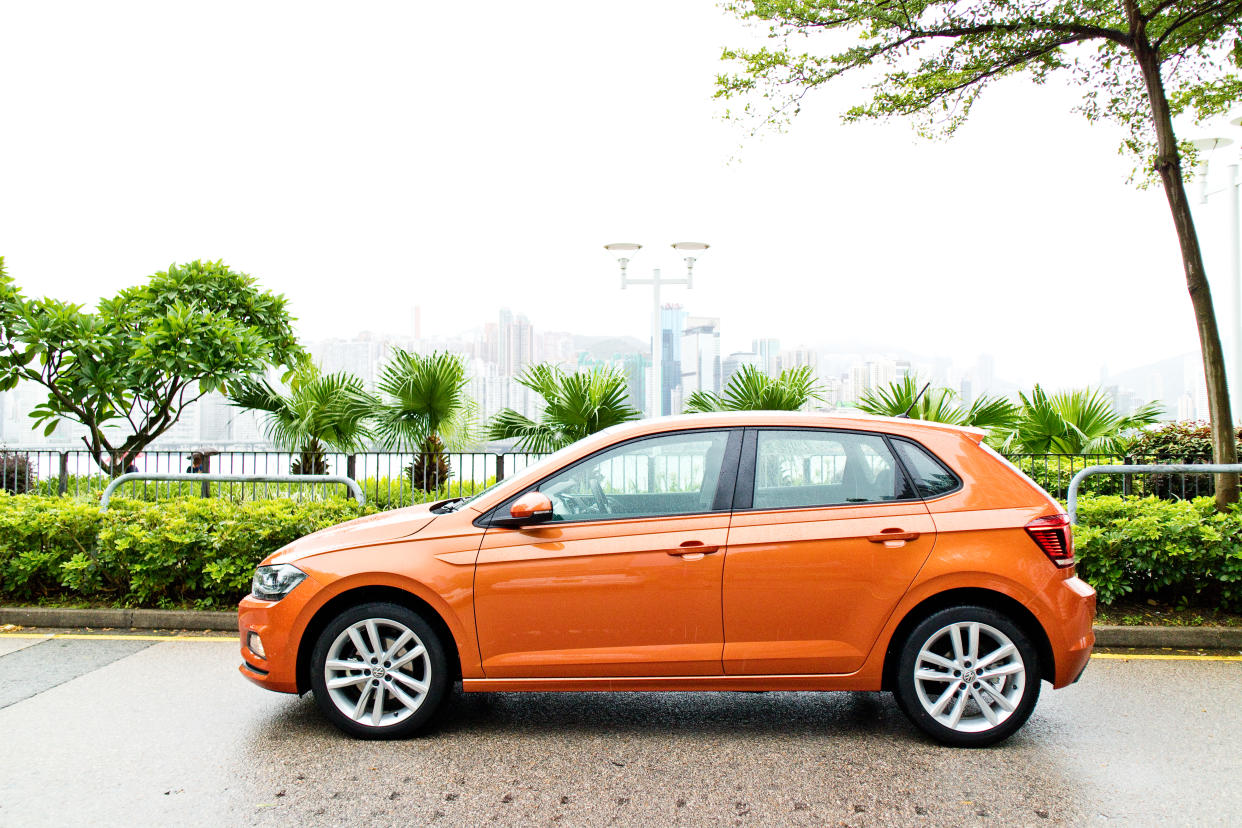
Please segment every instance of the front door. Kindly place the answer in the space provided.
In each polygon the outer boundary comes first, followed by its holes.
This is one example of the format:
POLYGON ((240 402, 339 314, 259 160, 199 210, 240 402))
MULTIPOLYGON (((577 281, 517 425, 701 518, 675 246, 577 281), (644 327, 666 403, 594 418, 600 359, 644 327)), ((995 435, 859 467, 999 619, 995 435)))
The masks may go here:
POLYGON ((479 553, 475 581, 475 605, 481 658, 487 678, 718 675, 722 672, 721 586, 731 499, 741 432, 710 430, 669 433, 635 440, 606 449, 550 476, 535 487, 553 501, 553 521, 521 528, 488 528, 479 553))
POLYGON ((725 673, 734 675, 847 673, 859 669, 891 613, 928 556, 935 540, 935 527, 928 510, 911 488, 882 435, 860 432, 802 429, 753 431, 748 434, 738 481, 738 508, 733 517, 724 574, 725 673))

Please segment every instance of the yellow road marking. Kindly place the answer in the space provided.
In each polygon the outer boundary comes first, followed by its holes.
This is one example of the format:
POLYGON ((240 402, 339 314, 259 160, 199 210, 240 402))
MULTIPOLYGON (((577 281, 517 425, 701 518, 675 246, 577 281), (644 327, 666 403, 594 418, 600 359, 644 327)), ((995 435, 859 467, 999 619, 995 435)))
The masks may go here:
POLYGON ((1132 654, 1110 653, 1095 653, 1090 656, 1094 659, 1125 660, 1164 660, 1175 661, 1179 660, 1196 661, 1242 661, 1242 656, 1205 655, 1167 654, 1132 654))
POLYGON ((114 636, 104 633, 93 636, 87 633, 0 633, 0 638, 67 638, 76 641, 226 641, 237 642, 237 636, 114 636))

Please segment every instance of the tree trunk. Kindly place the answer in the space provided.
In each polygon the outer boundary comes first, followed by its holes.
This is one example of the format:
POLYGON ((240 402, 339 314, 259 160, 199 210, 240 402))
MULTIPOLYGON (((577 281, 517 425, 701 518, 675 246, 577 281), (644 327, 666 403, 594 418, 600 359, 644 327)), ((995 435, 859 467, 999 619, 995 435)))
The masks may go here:
MULTIPOLYGON (((1238 462, 1224 359, 1211 293, 1183 180, 1179 152, 1161 76, 1159 59, 1139 25, 1138 10, 1133 0, 1126 0, 1125 5, 1134 39, 1134 53, 1143 76, 1152 110, 1153 122, 1157 138, 1157 167, 1176 227, 1188 289, 1195 315, 1203 359, 1210 416, 1215 463, 1234 464, 1238 462)), ((1215 494, 1217 509, 1225 511, 1238 500, 1239 475, 1235 474, 1216 475, 1215 494)))

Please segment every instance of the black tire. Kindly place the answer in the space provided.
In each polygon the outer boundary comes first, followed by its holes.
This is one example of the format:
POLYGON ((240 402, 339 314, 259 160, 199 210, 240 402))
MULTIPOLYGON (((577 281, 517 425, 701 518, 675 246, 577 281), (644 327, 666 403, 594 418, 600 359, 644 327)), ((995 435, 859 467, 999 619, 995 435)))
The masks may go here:
POLYGON ((1006 740, 1026 722, 1038 701, 1041 671, 1037 650, 1019 625, 1000 612, 982 606, 957 606, 938 611, 917 625, 902 644, 894 691, 901 709, 917 727, 936 740, 949 745, 965 747, 985 747, 1006 740), (961 644, 961 657, 955 652, 954 629, 961 644), (974 673, 981 658, 986 663, 980 675, 974 673), (970 641, 972 628, 977 637, 972 654, 970 641), (939 673, 946 677, 943 681, 936 678, 939 673))
POLYGON ((442 641, 432 627, 420 616, 404 606, 379 601, 350 608, 333 619, 319 635, 312 653, 310 680, 315 700, 326 717, 337 727, 353 737, 367 739, 390 739, 411 737, 427 726, 440 710, 451 683, 442 641), (372 643, 372 631, 381 644, 378 650, 372 643), (329 670, 330 657, 337 666, 329 670), (377 695, 380 701, 378 714, 375 702, 377 695), (330 671, 334 687, 329 688, 330 671), (354 711, 363 711, 355 718, 354 711))

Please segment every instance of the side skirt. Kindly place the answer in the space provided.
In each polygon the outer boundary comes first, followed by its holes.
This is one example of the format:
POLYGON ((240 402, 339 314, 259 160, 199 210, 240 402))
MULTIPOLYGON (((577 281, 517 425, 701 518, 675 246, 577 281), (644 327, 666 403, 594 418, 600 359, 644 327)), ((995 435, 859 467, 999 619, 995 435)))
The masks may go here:
POLYGON ((464 692, 654 691, 880 691, 880 677, 852 673, 831 675, 774 675, 718 676, 524 678, 463 679, 462 684, 464 692))

